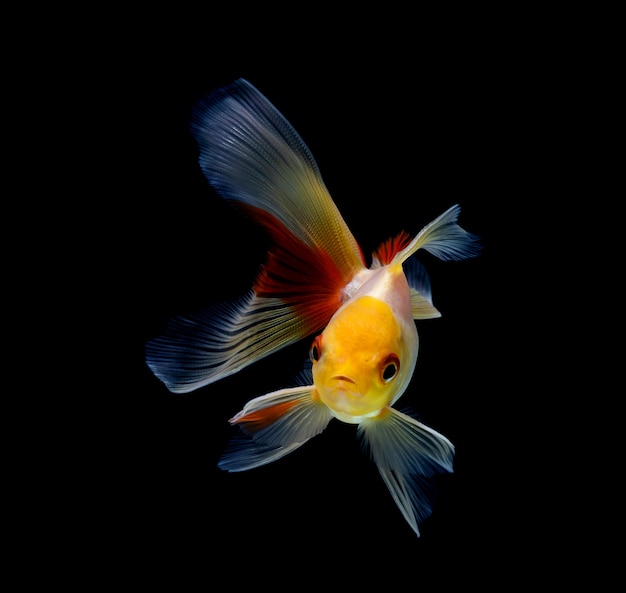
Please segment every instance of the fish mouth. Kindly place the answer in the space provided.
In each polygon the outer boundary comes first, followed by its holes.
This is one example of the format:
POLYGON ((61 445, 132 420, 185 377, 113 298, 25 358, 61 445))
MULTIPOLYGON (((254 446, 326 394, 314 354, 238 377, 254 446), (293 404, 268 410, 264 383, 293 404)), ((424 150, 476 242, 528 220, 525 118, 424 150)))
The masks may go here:
POLYGON ((350 383, 356 386, 356 382, 352 379, 349 377, 342 375, 336 375, 338 376, 333 376, 332 379, 339 381, 346 382, 350 383))
POLYGON ((355 380, 347 376, 343 375, 336 375, 331 378, 334 382, 334 389, 352 397, 360 397, 361 395, 360 390, 355 380))

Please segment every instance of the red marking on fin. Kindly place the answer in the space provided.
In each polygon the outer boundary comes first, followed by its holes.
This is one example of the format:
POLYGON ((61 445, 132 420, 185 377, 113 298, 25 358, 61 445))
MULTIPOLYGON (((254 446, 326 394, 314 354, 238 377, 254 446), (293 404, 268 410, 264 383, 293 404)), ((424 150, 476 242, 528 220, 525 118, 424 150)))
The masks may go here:
POLYGON ((247 433, 253 433, 270 425, 283 415, 290 409, 298 403, 297 401, 286 401, 272 406, 251 412, 235 420, 230 419, 232 424, 242 424, 242 429, 247 433))
POLYGON ((411 240, 411 236, 406 231, 402 231, 397 235, 387 240, 383 243, 374 251, 373 256, 379 260, 382 266, 390 263, 395 255, 407 246, 411 240))
POLYGON ((341 270, 326 251, 320 247, 308 247, 292 233, 273 215, 257 207, 245 206, 245 210, 268 231, 274 243, 268 254, 267 259, 255 281, 254 290, 258 296, 278 298, 295 307, 309 333, 319 330, 325 326, 342 303, 342 292, 356 270, 341 270))

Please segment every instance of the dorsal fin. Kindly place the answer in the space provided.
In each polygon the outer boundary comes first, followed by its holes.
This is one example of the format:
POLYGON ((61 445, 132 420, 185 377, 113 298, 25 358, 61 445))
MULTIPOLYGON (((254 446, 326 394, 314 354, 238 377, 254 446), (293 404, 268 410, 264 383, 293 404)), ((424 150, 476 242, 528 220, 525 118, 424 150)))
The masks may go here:
POLYGON ((406 231, 402 231, 395 236, 388 239, 384 242, 373 252, 372 259, 372 264, 371 268, 375 269, 390 263, 396 254, 406 247, 410 243, 411 239, 410 235, 406 231))

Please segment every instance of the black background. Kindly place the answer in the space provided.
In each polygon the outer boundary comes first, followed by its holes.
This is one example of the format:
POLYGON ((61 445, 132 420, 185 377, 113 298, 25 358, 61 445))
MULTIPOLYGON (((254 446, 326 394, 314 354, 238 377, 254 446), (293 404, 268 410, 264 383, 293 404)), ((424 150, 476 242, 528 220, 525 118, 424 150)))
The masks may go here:
POLYGON ((135 172, 139 185, 132 198, 144 207, 132 224, 140 250, 129 281, 133 287, 128 306, 132 307, 135 381, 120 402, 129 440, 114 496, 116 510, 129 517, 129 536, 158 547, 160 553, 172 545, 175 559, 182 549, 194 553, 185 559, 200 568, 234 555, 242 562, 275 556, 279 565, 308 557, 314 562, 343 565, 353 554, 366 566, 384 556, 406 558, 425 571, 459 562, 463 570, 484 570, 464 564, 465 553, 501 553, 499 540, 517 523, 507 476, 514 453, 501 384, 508 360, 505 336, 513 314, 506 309, 508 286, 499 217, 493 208, 509 183, 497 169, 508 168, 506 133, 512 113, 493 98, 500 68, 465 59, 468 63, 452 63, 444 76, 430 66, 364 76, 351 62, 329 69, 306 64, 304 73, 287 64, 239 62, 229 68, 211 68, 184 78, 174 65, 158 69, 145 85, 149 121, 142 105, 138 110, 140 136, 133 140, 147 162, 135 172), (457 445, 456 474, 442 482, 433 517, 423 524, 419 541, 405 523, 375 469, 357 445, 354 427, 335 422, 321 435, 282 461, 244 474, 225 474, 215 465, 232 431, 226 421, 250 399, 281 387, 297 373, 308 353, 309 339, 218 383, 188 395, 172 395, 149 372, 142 360, 142 344, 161 331, 168 318, 247 291, 268 244, 258 229, 219 202, 198 169, 196 148, 187 130, 190 107, 206 92, 241 75, 257 86, 281 111, 304 138, 318 162, 329 191, 366 254, 383 240, 404 229, 413 233, 456 202, 461 204, 460 225, 481 237, 485 250, 477 260, 443 263, 427 256, 422 259, 431 274, 434 301, 443 318, 419 323, 421 350, 413 383, 400 403, 412 406, 426 423, 447 435, 457 445))
POLYGON ((563 536, 555 526, 559 503, 549 485, 551 467, 541 454, 546 404, 535 379, 547 368, 545 335, 535 326, 537 272, 531 264, 546 246, 526 239, 542 233, 536 210, 552 198, 555 180, 543 176, 554 164, 553 143, 559 127, 559 85, 568 56, 542 24, 503 15, 497 23, 482 14, 429 16, 367 15, 367 21, 295 18, 289 26, 257 26, 253 17, 164 13, 114 17, 107 34, 92 39, 87 27, 80 37, 90 48, 87 68, 79 59, 81 43, 67 46, 73 89, 66 109, 80 120, 74 146, 84 164, 79 189, 89 204, 72 211, 80 222, 72 253, 95 243, 77 301, 86 306, 84 338, 72 347, 75 356, 88 355, 86 391, 71 411, 83 419, 66 435, 71 486, 57 485, 63 511, 54 506, 49 542, 69 533, 72 552, 94 581, 171 583, 174 590, 186 590, 185 582, 216 588, 249 582, 290 589, 336 582, 360 585, 382 575, 386 583, 495 586, 500 590, 534 576, 554 561, 550 552, 563 536), (196 147, 188 128, 192 106, 207 93, 242 76, 252 83, 284 114, 312 150, 332 197, 366 254, 400 229, 414 233, 455 203, 461 204, 460 225, 480 237, 484 250, 477 259, 448 263, 420 253, 431 278, 434 303, 443 317, 417 323, 421 342, 415 377, 399 404, 412 407, 424 422, 447 436, 456 445, 455 472, 440 481, 434 511, 417 538, 405 522, 374 467, 360 449, 352 426, 333 421, 326 431, 281 461, 239 475, 222 472, 215 465, 232 432, 227 420, 252 398, 284 386, 300 369, 310 344, 305 340, 222 381, 187 395, 170 394, 145 365, 143 347, 173 316, 195 311, 214 301, 238 297, 248 289, 269 245, 259 229, 230 209, 211 189, 198 168, 196 147))

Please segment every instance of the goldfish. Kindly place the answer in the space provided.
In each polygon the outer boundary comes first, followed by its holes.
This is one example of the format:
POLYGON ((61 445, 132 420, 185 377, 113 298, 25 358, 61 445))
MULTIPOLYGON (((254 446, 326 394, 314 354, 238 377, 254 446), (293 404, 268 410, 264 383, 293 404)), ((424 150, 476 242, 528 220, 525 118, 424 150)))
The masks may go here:
POLYGON ((333 419, 357 426, 356 431, 406 522, 419 538, 419 525, 432 514, 432 489, 428 482, 436 474, 453 473, 454 444, 446 437, 394 405, 408 388, 416 367, 419 343, 416 321, 441 317, 433 304, 429 277, 423 265, 414 256, 421 249, 445 261, 475 257, 480 251, 479 238, 458 225, 460 206, 456 203, 411 237, 405 230, 381 243, 368 262, 326 188, 316 161, 300 135, 270 101, 247 80, 240 78, 207 94, 193 109, 190 128, 199 150, 199 165, 211 187, 225 200, 252 218, 267 232, 271 245, 249 291, 232 302, 212 303, 198 313, 172 318, 161 334, 149 340, 145 348, 146 364, 172 393, 186 393, 214 383, 300 340, 311 338, 309 355, 292 384, 250 400, 229 422, 240 429, 222 453, 217 465, 223 470, 236 473, 277 461, 319 435, 333 419))

